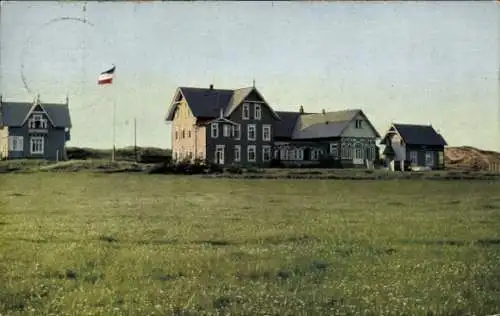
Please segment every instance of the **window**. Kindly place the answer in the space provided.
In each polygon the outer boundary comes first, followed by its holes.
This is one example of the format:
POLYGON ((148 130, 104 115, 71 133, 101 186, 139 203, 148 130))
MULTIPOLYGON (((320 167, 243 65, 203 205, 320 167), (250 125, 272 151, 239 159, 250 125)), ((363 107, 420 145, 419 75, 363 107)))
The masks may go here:
POLYGON ((185 131, 186 130, 182 129, 182 139, 186 138, 185 137, 185 131))
POLYGON ((429 151, 425 153, 425 165, 428 166, 433 166, 434 164, 434 153, 429 151))
POLYGON ((355 122, 355 128, 359 129, 363 128, 362 127, 363 120, 361 120, 357 119, 355 122))
POLYGON ((234 148, 234 162, 240 162, 241 160, 241 146, 239 145, 235 145, 234 148))
POLYGON ((188 130, 188 138, 191 138, 191 130, 188 130))
POLYGON ((175 138, 177 141, 179 134, 178 136, 178 132, 176 129, 175 134, 175 138))
POLYGON ((216 145, 215 160, 216 158, 215 163, 220 164, 224 164, 224 145, 216 145))
POLYGON ((356 143, 354 146, 354 158, 357 159, 363 159, 363 155, 362 144, 360 143, 356 143))
POLYGON ((205 157, 204 156, 204 152, 202 151, 201 150, 198 154, 198 158, 200 159, 204 159, 205 157))
POLYGON ((8 139, 8 151, 24 151, 24 147, 23 136, 9 136, 8 139))
MULTIPOLYGON (((330 155, 335 158, 339 157, 338 156, 338 144, 336 143, 330 143, 330 155)), ((344 155, 345 154, 341 155, 344 156, 344 155)))
POLYGON ((418 165, 418 155, 417 151, 410 151, 410 160, 412 164, 418 165))
POLYGON ((226 123, 223 127, 223 136, 226 137, 230 137, 231 135, 232 126, 227 124, 226 123))
POLYGON ((262 126, 263 131, 262 135, 263 139, 263 141, 271 141, 271 125, 270 125, 267 124, 262 126))
POLYGON ((288 160, 288 150, 283 148, 280 151, 280 159, 283 160, 288 160))
POLYGON ((254 113, 254 117, 256 120, 260 120, 261 118, 261 105, 259 104, 255 104, 254 113))
POLYGON ((242 109, 242 119, 244 120, 248 120, 250 117, 250 107, 248 103, 244 103, 242 109))
POLYGON ((233 125, 233 136, 235 140, 240 140, 241 134, 241 125, 239 124, 235 125, 233 125))
POLYGON ((265 163, 266 162, 271 160, 271 146, 270 146, 267 145, 262 147, 262 159, 265 163))
POLYGON ((247 161, 251 162, 255 162, 256 160, 256 146, 254 145, 249 145, 247 148, 247 161))
POLYGON ((30 139, 30 153, 33 154, 43 154, 44 152, 44 138, 41 136, 32 136, 30 139))
POLYGON ((212 123, 211 126, 211 137, 214 138, 218 138, 218 123, 212 123))
POLYGON ((35 114, 31 116, 33 117, 29 120, 29 128, 36 129, 46 129, 47 127, 47 120, 43 118, 43 115, 41 114, 35 114))
POLYGON ((255 141, 256 139, 256 128, 255 124, 251 124, 247 125, 247 139, 250 141, 255 141))
POLYGON ((321 155, 321 149, 314 149, 312 150, 311 151, 311 160, 319 160, 319 159, 321 155))

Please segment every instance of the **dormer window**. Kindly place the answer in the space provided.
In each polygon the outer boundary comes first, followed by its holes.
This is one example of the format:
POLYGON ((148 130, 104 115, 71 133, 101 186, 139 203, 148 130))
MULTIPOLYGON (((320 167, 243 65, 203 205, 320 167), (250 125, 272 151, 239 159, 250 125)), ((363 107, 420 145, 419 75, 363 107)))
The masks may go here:
POLYGON ((255 104, 254 113, 254 117, 256 120, 260 120, 261 118, 261 105, 259 104, 255 104))
POLYGON ((355 128, 359 129, 363 128, 362 126, 363 120, 361 120, 357 119, 355 122, 355 128))
POLYGON ((211 126, 211 137, 214 138, 218 138, 218 123, 212 123, 211 126))
POLYGON ((226 137, 230 137, 232 133, 232 126, 228 124, 225 124, 223 127, 223 136, 226 137))
POLYGON ((47 127, 47 120, 43 118, 43 115, 41 114, 34 114, 28 122, 29 128, 34 129, 46 129, 47 127))
POLYGON ((242 119, 244 120, 248 120, 250 117, 250 105, 248 103, 244 103, 242 107, 242 119))

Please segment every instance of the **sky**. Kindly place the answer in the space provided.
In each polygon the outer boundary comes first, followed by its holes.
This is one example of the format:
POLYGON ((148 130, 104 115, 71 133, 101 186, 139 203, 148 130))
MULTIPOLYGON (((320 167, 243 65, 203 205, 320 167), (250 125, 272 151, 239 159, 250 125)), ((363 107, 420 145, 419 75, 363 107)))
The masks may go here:
POLYGON ((450 146, 469 145, 485 149, 500 150, 499 50, 500 6, 492 2, 425 2, 403 3, 294 2, 55 2, 2 1, 0 23, 0 91, 6 101, 31 101, 38 93, 43 102, 64 102, 68 94, 73 127, 69 146, 109 148, 113 145, 113 106, 116 106, 115 127, 117 148, 133 145, 133 120, 137 121, 137 145, 167 148, 171 146, 170 126, 164 119, 176 88, 180 86, 210 87, 232 89, 251 86, 254 79, 257 88, 275 110, 297 110, 301 104, 306 111, 362 109, 380 133, 385 133, 392 122, 432 125, 442 133, 450 146), (97 86, 97 75, 116 65, 116 76, 113 85, 97 86))

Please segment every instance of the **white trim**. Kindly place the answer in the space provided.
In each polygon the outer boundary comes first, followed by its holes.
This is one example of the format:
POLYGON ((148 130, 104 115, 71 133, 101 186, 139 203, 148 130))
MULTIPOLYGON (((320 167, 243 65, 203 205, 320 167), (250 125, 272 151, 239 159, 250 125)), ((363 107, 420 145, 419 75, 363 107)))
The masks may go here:
POLYGON ((40 136, 31 136, 30 139, 30 154, 44 154, 44 137, 40 136), (36 148, 36 150, 32 150, 34 149, 34 146, 38 147, 36 143, 38 143, 39 146, 40 144, 40 148, 36 148), (37 142, 42 141, 39 143, 37 142))
POLYGON ((338 158, 339 155, 338 146, 339 148, 338 143, 330 143, 330 148, 329 146, 330 152, 330 156, 335 157, 333 158, 338 158))
POLYGON ((410 150, 409 156, 411 163, 418 165, 418 152, 413 150, 411 152, 410 150))
POLYGON ((257 153, 256 149, 256 145, 248 145, 247 148, 247 161, 250 162, 256 162, 257 153), (250 159, 250 149, 253 149, 254 157, 253 159, 250 159))
POLYGON ((248 124, 247 127, 247 140, 250 141, 256 141, 257 137, 257 133, 256 124, 248 124), (253 128, 254 133, 253 137, 250 137, 250 128, 253 128))
POLYGON ((425 166, 434 166, 434 152, 432 151, 426 151, 425 154, 425 166))
POLYGON ((240 140, 241 138, 241 124, 236 124, 233 126, 232 135, 235 140, 240 140), (237 138, 236 135, 236 129, 238 132, 237 138))
POLYGON ((231 137, 232 133, 232 127, 230 125, 226 124, 224 124, 223 127, 223 136, 226 137, 231 137))
POLYGON ((262 161, 265 162, 271 161, 272 157, 271 146, 269 145, 266 145, 262 146, 262 161), (269 158, 270 159, 265 159, 265 154, 267 150, 269 158))
POLYGON ((245 120, 249 120, 250 118, 250 104, 248 102, 244 102, 242 106, 242 119, 245 120), (245 111, 246 110, 248 111, 245 111), (248 115, 245 115, 246 114, 248 115))
POLYGON ((215 162, 218 164, 224 164, 225 162, 225 145, 216 145, 215 154, 215 162), (221 153, 221 159, 218 159, 218 153, 221 153))
POLYGON ((217 123, 211 123, 211 138, 218 138, 219 134, 219 124, 217 123))
POLYGON ((234 157, 233 158, 234 162, 240 162, 241 160, 241 145, 234 145, 233 152, 234 157), (238 153, 238 155, 235 154, 238 153))
POLYGON ((262 108, 260 104, 254 103, 254 119, 257 120, 261 120, 262 116, 262 108))
POLYGON ((271 133, 271 125, 269 124, 265 124, 263 125, 262 126, 262 140, 265 141, 271 141, 272 138, 271 133), (268 138, 265 138, 266 132, 265 134, 266 128, 268 131, 268 138))
POLYGON ((22 126, 24 126, 26 122, 29 118, 33 112, 35 108, 39 105, 45 115, 52 125, 52 126, 56 126, 55 125, 51 118, 48 114, 44 108, 41 103, 34 103, 30 110, 24 119, 22 123, 22 126))

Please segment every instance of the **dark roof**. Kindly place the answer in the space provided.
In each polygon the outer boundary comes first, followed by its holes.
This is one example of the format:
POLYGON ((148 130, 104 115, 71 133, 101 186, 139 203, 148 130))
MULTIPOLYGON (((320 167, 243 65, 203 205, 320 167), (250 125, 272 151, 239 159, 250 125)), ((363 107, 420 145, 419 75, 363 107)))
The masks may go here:
MULTIPOLYGON (((253 90, 257 91, 255 87, 249 87, 233 90, 223 89, 188 87, 178 87, 176 94, 180 93, 185 98, 192 112, 195 117, 214 118, 220 116, 220 110, 222 107, 225 116, 229 116, 243 101, 253 90)), ((168 121, 172 121, 176 108, 175 101, 169 110, 166 119, 168 121)), ((275 117, 279 119, 275 112, 270 108, 275 117)))
POLYGON ((399 134, 403 139, 406 144, 415 145, 443 146, 446 146, 447 144, 443 137, 430 125, 424 125, 402 124, 393 124, 393 126, 399 134))
MULTIPOLYGON (((1 122, 6 126, 22 126, 28 114, 35 106, 33 102, 5 102, 1 101, 0 106, 1 122)), ((49 119, 54 125, 56 127, 71 127, 71 122, 68 105, 66 104, 44 103, 40 103, 41 107, 47 112, 49 119)))
POLYGON ((275 129, 274 134, 275 132, 275 137, 290 138, 292 136, 297 120, 301 113, 297 112, 291 112, 279 111, 275 113, 277 113, 281 120, 276 122, 275 129))

